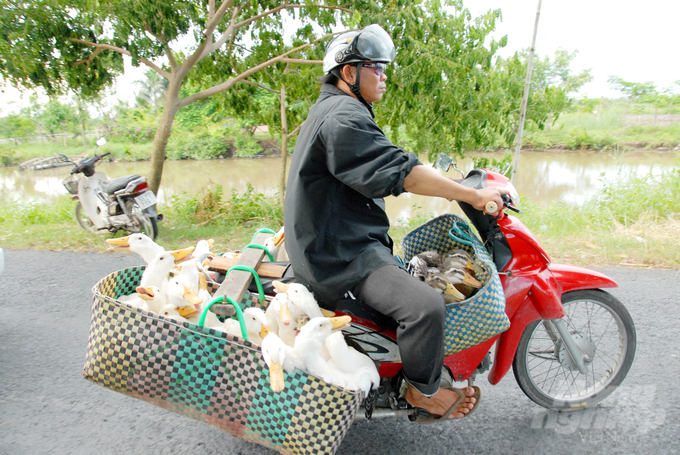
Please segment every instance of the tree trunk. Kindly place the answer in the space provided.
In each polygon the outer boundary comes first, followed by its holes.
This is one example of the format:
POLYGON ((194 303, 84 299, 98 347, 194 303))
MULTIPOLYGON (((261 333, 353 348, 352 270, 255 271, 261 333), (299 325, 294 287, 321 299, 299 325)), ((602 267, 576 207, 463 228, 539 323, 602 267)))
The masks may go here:
POLYGON ((285 98, 285 85, 281 84, 280 104, 281 116, 281 136, 282 140, 281 147, 282 172, 281 177, 279 193, 281 206, 284 207, 286 184, 287 150, 288 138, 289 139, 286 115, 285 98))
POLYGON ((151 162, 151 175, 148 176, 148 184, 150 189, 157 195, 161 183, 164 163, 166 156, 166 148, 171 131, 173 121, 175 116, 179 109, 179 93, 181 86, 181 80, 174 74, 169 83, 166 93, 166 98, 162 116, 155 134, 152 147, 151 162))
POLYGON ((85 124, 84 119, 81 118, 81 123, 82 139, 83 147, 86 147, 87 145, 86 135, 85 124))

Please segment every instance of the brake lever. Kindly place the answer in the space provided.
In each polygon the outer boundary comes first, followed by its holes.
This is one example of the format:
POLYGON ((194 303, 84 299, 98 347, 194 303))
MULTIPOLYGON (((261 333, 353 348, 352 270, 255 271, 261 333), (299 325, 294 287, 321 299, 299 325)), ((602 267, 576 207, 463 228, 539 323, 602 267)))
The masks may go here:
POLYGON ((521 210, 513 206, 511 197, 505 194, 504 193, 501 197, 503 201, 505 207, 519 214, 523 213, 521 210))

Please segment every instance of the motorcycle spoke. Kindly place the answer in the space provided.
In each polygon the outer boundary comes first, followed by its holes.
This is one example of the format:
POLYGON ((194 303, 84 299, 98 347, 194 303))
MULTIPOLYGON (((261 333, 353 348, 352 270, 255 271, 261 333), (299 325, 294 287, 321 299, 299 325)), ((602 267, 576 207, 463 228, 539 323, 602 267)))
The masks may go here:
MULTIPOLYGON (((566 367, 557 355, 556 349, 565 349, 557 344, 557 348, 544 326, 539 325, 532 340, 527 365, 536 386, 548 395, 563 398, 578 397, 597 389, 602 383, 606 383, 618 364, 622 354, 622 346, 624 342, 619 335, 618 323, 608 310, 595 302, 579 300, 567 305, 564 319, 571 334, 576 335, 597 346, 593 359, 589 359, 586 373, 582 374, 572 366, 566 367)), ((566 352, 562 355, 568 356, 566 352)))

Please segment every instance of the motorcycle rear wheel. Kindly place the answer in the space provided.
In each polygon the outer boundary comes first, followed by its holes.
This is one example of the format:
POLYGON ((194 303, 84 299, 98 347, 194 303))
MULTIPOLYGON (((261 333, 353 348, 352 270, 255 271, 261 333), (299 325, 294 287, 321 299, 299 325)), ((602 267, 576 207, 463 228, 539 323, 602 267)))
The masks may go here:
POLYGON ((131 233, 136 233, 140 232, 155 240, 158 234, 157 220, 151 217, 139 207, 139 205, 133 200, 126 200, 126 207, 134 225, 127 231, 131 233))
POLYGON ((85 230, 91 232, 96 232, 94 225, 90 220, 86 213, 85 213, 83 208, 81 202, 77 202, 75 209, 75 216, 80 226, 85 230))
POLYGON ((601 290, 585 290, 566 293, 562 298, 565 314, 564 320, 576 343, 590 359, 586 363, 587 374, 583 374, 578 371, 561 340, 548 321, 535 321, 528 325, 520 340, 513 364, 513 372, 520 387, 531 400, 544 407, 556 410, 576 410, 599 403, 614 391, 626 376, 633 362, 636 346, 636 333, 633 320, 624 305, 616 298, 601 290))

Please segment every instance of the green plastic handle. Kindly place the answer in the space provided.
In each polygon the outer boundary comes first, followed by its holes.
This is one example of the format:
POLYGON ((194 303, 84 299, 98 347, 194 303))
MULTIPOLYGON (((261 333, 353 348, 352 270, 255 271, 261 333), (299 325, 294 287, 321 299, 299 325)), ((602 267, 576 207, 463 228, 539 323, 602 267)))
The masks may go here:
POLYGON ((255 248, 262 249, 267 255, 271 262, 274 262, 274 259, 265 246, 258 244, 257 244, 252 243, 247 245, 242 249, 244 250, 248 248, 255 248))
POLYGON ((257 287, 259 295, 260 303, 264 305, 265 300, 266 300, 264 292, 262 283, 260 278, 256 271, 252 268, 244 265, 235 265, 226 272, 225 277, 233 270, 237 270, 249 272, 253 274, 257 287))
POLYGON ((258 233, 265 233, 276 234, 276 232, 271 229, 267 228, 262 228, 255 232, 255 233, 252 238, 251 242, 253 242, 258 233))
POLYGON ((448 234, 453 240, 469 246, 474 248, 472 240, 470 236, 469 228, 465 225, 456 221, 451 229, 449 229, 448 234), (455 231, 456 235, 451 231, 455 231), (464 230, 468 231, 469 232, 464 232, 464 230))
POLYGON ((243 313, 240 307, 234 300, 229 297, 220 296, 211 300, 206 306, 203 311, 199 320, 199 326, 203 327, 209 310, 213 304, 226 300, 230 304, 235 308, 241 331, 242 337, 244 340, 249 341, 246 327, 243 318, 243 313))

